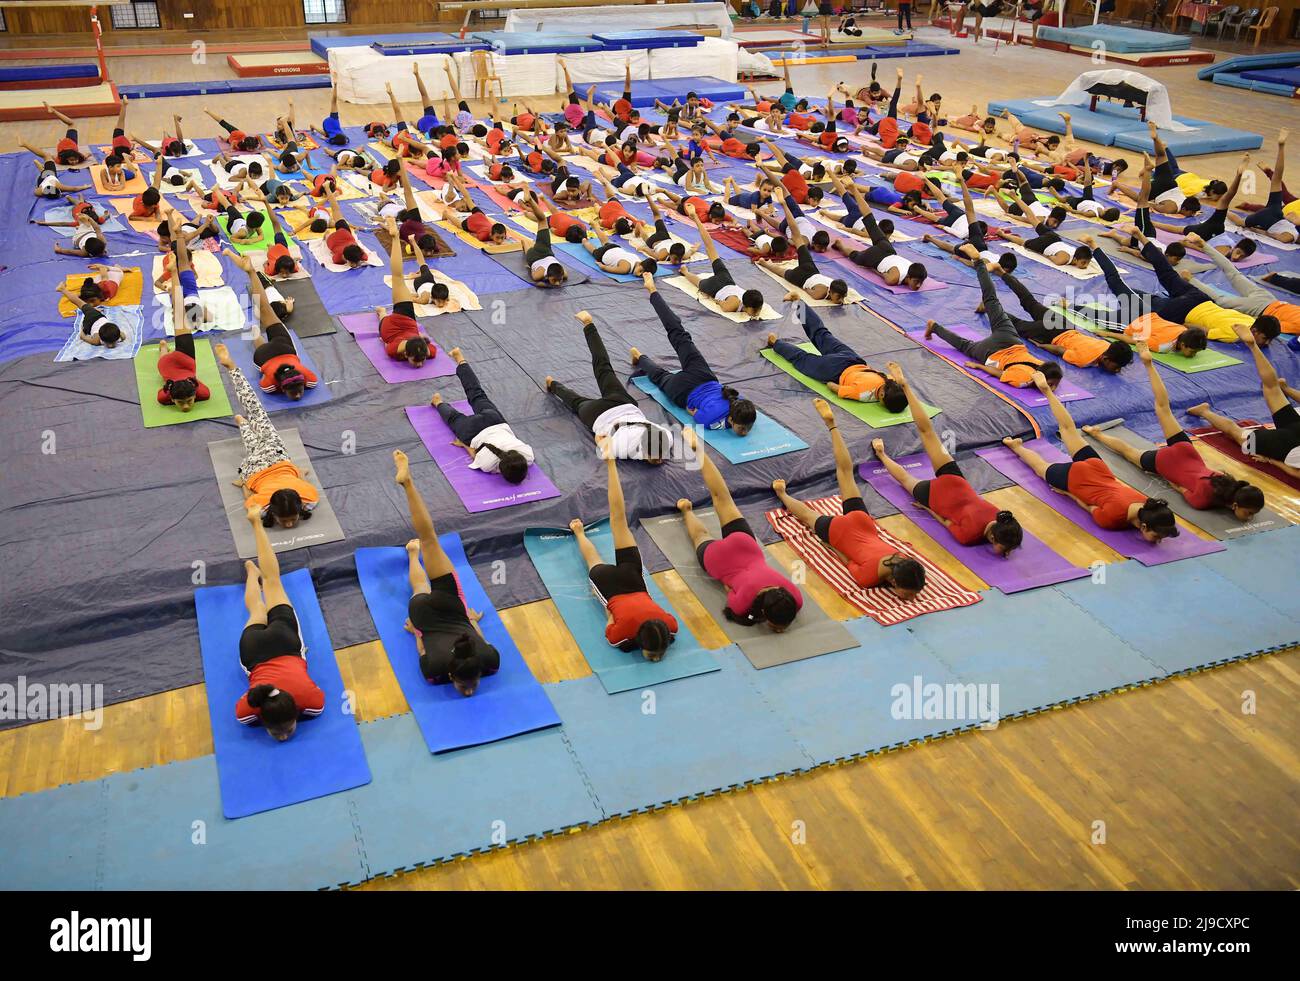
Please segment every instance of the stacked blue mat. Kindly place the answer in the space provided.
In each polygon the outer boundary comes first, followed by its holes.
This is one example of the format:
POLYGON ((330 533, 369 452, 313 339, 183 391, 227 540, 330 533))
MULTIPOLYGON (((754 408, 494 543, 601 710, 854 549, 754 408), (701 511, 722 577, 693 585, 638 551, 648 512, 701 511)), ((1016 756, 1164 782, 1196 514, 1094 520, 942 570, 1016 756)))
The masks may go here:
POLYGON ((1045 26, 1039 28, 1038 35, 1039 40, 1066 44, 1084 48, 1093 47, 1096 42, 1101 42, 1107 50, 1119 53, 1137 53, 1178 51, 1190 48, 1190 37, 1186 36, 1101 24, 1069 28, 1045 26))
POLYGON ((332 78, 327 74, 314 75, 289 75, 212 80, 179 80, 172 82, 118 86, 119 93, 125 98, 138 99, 201 95, 217 95, 250 92, 324 88, 330 87, 332 78))
POLYGON ((26 65, 0 68, 0 85, 70 79, 79 79, 100 80, 100 71, 97 64, 86 64, 58 65, 26 65))
POLYGON ((861 647, 756 672, 734 646, 713 653, 721 670, 670 683, 647 714, 643 689, 609 695, 595 676, 543 686, 564 725, 450 753, 432 755, 412 714, 358 724, 371 783, 231 822, 222 816, 215 758, 207 756, 0 801, 0 858, 8 887, 55 889, 247 889, 247 855, 258 854, 261 880, 282 889, 330 888, 538 837, 959 731, 1293 645, 1300 641, 1300 617, 1293 584, 1300 525, 1227 543, 1225 552, 1147 569, 1132 561, 1108 565, 1104 582, 1085 579, 1010 598, 992 590, 974 607, 921 617, 904 627, 883 628, 865 616, 847 624, 861 647), (964 715, 937 719, 925 707, 937 691, 978 693, 964 715), (1007 618, 1035 624, 1034 644, 1005 644, 1007 618))
MULTIPOLYGON (((712 77, 702 76, 663 79, 633 80, 631 102, 634 107, 641 108, 653 106, 656 100, 670 102, 674 99, 683 101, 687 93, 693 91, 701 98, 717 103, 744 99, 745 91, 740 85, 712 77)), ((597 100, 609 103, 622 98, 624 81, 621 79, 596 83, 594 96, 597 100)))
MULTIPOLYGON (((1141 119, 1139 108, 1123 108, 1121 103, 1102 100, 1095 111, 1083 106, 1042 106, 1032 99, 989 100, 988 111, 992 116, 1008 110, 1026 125, 1047 132, 1064 133, 1065 125, 1058 112, 1062 109, 1071 112, 1074 135, 1080 139, 1134 151, 1153 152, 1153 145, 1146 122, 1141 119)), ((1174 116, 1175 121, 1196 128, 1190 132, 1159 131, 1162 140, 1178 157, 1259 148, 1264 141, 1261 135, 1186 117, 1174 116)))
POLYGON ((1220 84, 1294 99, 1300 91, 1300 54, 1290 52, 1238 57, 1206 67, 1198 72, 1198 78, 1220 84))
MULTIPOLYGON (((824 53, 838 56, 851 55, 860 60, 950 55, 955 55, 961 52, 956 48, 915 41, 909 41, 900 45, 878 46, 866 46, 862 48, 843 49, 838 46, 824 53)), ((759 52, 769 58, 780 59, 784 56, 789 56, 792 52, 781 49, 769 49, 759 52)))

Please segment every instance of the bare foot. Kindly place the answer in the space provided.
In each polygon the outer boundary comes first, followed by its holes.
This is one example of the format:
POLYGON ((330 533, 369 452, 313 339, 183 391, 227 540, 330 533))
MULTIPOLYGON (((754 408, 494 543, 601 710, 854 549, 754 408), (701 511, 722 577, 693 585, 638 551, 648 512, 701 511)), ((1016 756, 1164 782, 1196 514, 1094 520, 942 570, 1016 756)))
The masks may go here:
POLYGON ((235 365, 229 354, 228 349, 225 344, 220 343, 213 345, 213 350, 219 363, 224 367, 228 369, 233 369, 235 365))
POLYGON ((1085 425, 1081 427, 1083 432, 1091 435, 1096 433, 1100 431, 1097 426, 1093 425, 1085 425))
POLYGON ((693 427, 684 427, 682 431, 682 437, 687 446, 694 450, 698 450, 698 437, 693 427))
POLYGON ((464 357, 459 347, 453 347, 448 353, 451 358, 458 364, 464 364, 466 359, 464 357))
POLYGON ((828 426, 835 426, 833 410, 830 405, 826 400, 818 398, 813 400, 813 405, 818 414, 828 426))
POLYGON ((631 363, 635 366, 639 361, 642 355, 638 348, 632 347, 630 350, 630 355, 631 363))
POLYGON ((767 337, 766 347, 771 348, 778 342, 778 335, 775 333, 769 333, 767 337))
POLYGON ((933 335, 935 329, 939 326, 935 320, 927 320, 924 335, 924 339, 930 339, 933 335))
POLYGON ((409 539, 405 545, 405 549, 410 556, 418 553, 420 549, 420 542, 418 538, 409 539))
POLYGON ((1208 401, 1189 407, 1186 411, 1188 415, 1203 417, 1209 412, 1210 408, 1208 401))
POLYGON ((546 390, 549 392, 554 384, 554 378, 550 375, 546 376, 544 381, 546 390))
POLYGON ((246 518, 252 523, 256 524, 261 522, 262 518, 262 507, 251 500, 246 503, 246 518))
POLYGON ((772 482, 772 489, 778 496, 782 496, 786 493, 787 483, 784 479, 777 479, 772 482))
POLYGON ((429 405, 436 407, 443 403, 444 399, 440 393, 436 393, 431 397, 429 405))
POLYGON ((878 458, 885 454, 885 445, 882 438, 876 438, 871 441, 871 447, 878 458))
POLYGON ((693 508, 692 502, 688 499, 682 498, 677 501, 676 504, 678 511, 684 514, 691 511, 693 508))
POLYGON ((1022 439, 1013 437, 1005 437, 1002 441, 1003 445, 1014 450, 1017 450, 1021 448, 1023 441, 1022 439))
POLYGON ((569 524, 570 529, 575 535, 583 533, 584 525, 580 518, 574 518, 569 524))
POLYGON ((237 426, 241 427, 245 425, 248 421, 243 416, 239 414, 234 414, 233 420, 237 426))
POLYGON ((396 450, 392 453, 395 466, 395 480, 400 486, 410 482, 409 461, 407 456, 402 450, 396 450))

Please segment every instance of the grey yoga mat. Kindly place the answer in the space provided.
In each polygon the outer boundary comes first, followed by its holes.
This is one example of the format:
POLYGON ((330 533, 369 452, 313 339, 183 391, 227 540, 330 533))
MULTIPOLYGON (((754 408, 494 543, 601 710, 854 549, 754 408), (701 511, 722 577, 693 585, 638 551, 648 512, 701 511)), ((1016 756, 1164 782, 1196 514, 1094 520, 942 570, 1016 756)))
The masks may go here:
MULTIPOLYGON (((803 605, 796 620, 785 632, 777 634, 764 625, 746 627, 728 620, 722 610, 727 597, 723 585, 709 576, 700 566, 680 515, 671 514, 642 521, 642 525, 699 601, 713 616, 729 639, 737 644, 757 670, 860 646, 858 642, 844 626, 830 618, 806 592, 803 605)), ((713 509, 696 509, 695 513, 714 538, 721 536, 718 519, 713 509)))
POLYGON ((294 308, 287 324, 299 337, 312 337, 332 334, 337 331, 337 324, 324 308, 323 303, 311 279, 280 280, 273 285, 284 295, 294 299, 294 308))
MULTIPOLYGON (((306 480, 316 486, 320 493, 320 499, 310 519, 299 523, 292 529, 274 527, 267 529, 268 537, 276 553, 344 540, 344 533, 312 466, 297 429, 283 429, 279 432, 292 461, 306 480)), ((256 558, 255 540, 247 519, 242 490, 234 485, 243 452, 242 439, 233 439, 210 442, 208 446, 223 503, 239 558, 256 558)))
MULTIPOLYGON (((1083 432, 1084 437, 1096 450, 1117 477, 1137 490, 1150 496, 1166 498, 1172 511, 1194 525, 1220 540, 1234 539, 1261 532, 1277 530, 1291 524, 1275 512, 1265 507, 1247 523, 1240 522, 1228 509, 1200 510, 1193 507, 1161 477, 1147 473, 1083 432)), ((1098 424, 1099 428, 1143 451, 1156 449, 1158 445, 1125 428, 1122 418, 1098 424)))

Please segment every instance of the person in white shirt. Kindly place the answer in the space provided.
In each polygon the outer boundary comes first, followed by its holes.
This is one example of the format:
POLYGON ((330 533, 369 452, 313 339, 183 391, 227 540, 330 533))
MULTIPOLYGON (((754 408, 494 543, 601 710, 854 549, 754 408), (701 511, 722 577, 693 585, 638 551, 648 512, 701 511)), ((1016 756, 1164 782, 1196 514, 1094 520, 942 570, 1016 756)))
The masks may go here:
POLYGON ((590 314, 584 310, 575 315, 582 324, 592 361, 592 370, 600 391, 598 398, 584 397, 548 375, 545 380, 546 390, 554 395, 590 429, 594 439, 609 437, 602 451, 617 459, 639 460, 656 465, 663 463, 671 449, 673 437, 669 429, 649 421, 612 367, 607 350, 590 314))
POLYGON ((434 394, 430 403, 456 436, 455 445, 465 448, 471 457, 470 468, 487 473, 498 473, 509 483, 517 485, 526 480, 535 457, 532 447, 518 438, 495 405, 488 396, 458 347, 448 352, 457 364, 457 374, 471 406, 472 414, 465 414, 446 402, 440 394, 434 394))

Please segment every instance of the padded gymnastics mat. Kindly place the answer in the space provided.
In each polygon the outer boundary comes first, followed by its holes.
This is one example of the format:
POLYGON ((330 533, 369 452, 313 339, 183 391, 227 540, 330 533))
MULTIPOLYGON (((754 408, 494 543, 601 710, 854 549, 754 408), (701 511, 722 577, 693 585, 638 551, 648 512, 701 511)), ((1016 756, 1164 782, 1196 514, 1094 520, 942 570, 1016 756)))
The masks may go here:
POLYGON ((455 532, 439 536, 439 542, 451 560, 467 606, 483 614, 479 625, 485 638, 500 653, 500 669, 496 674, 483 678, 475 695, 466 699, 450 684, 430 684, 420 671, 414 637, 404 629, 411 594, 406 550, 400 547, 364 548, 356 550, 356 566, 361 588, 384 649, 430 752, 440 753, 488 743, 560 724, 560 719, 541 685, 537 682, 469 564, 460 537, 455 532))
POLYGON ((236 719, 235 704, 248 688, 248 678, 239 661, 239 642, 247 617, 242 583, 195 590, 199 638, 224 816, 234 819, 346 790, 369 782, 371 778, 354 715, 347 712, 344 685, 308 569, 298 569, 281 577, 298 620, 310 676, 325 693, 324 711, 317 717, 301 719, 293 737, 282 743, 273 740, 260 725, 245 726, 236 719))
MULTIPOLYGON (((730 640, 737 644, 755 668, 762 669, 854 647, 857 643, 842 624, 832 620, 810 595, 804 593, 804 602, 798 615, 787 631, 777 634, 764 625, 744 626, 733 622, 721 611, 727 599, 725 587, 706 573, 700 565, 680 514, 675 513, 642 521, 642 526, 674 567, 693 594, 710 613, 730 640)), ((715 539, 721 537, 717 514, 711 509, 696 508, 694 512, 715 539)), ((767 563, 777 570, 781 567, 768 555, 767 563)))
MULTIPOLYGON (((958 543, 944 526, 933 514, 916 504, 912 496, 878 462, 859 464, 858 472, 875 490, 960 562, 990 585, 1008 594, 1089 576, 1088 570, 1073 565, 1032 534, 1025 532, 1022 544, 1008 557, 1000 557, 986 544, 968 546, 958 543)), ((894 461, 919 479, 931 479, 934 471, 923 454, 898 458, 894 461)))
MULTIPOLYGON (((606 611, 594 594, 585 564, 572 533, 567 529, 529 528, 524 535, 525 548, 547 590, 592 670, 608 694, 644 688, 661 683, 717 671, 720 667, 710 652, 704 650, 650 575, 645 575, 646 588, 653 600, 678 621, 679 629, 674 642, 660 661, 650 662, 637 650, 625 652, 610 644, 605 635, 606 611)), ((611 561, 615 551, 607 518, 587 529, 589 539, 605 560, 611 561)))

